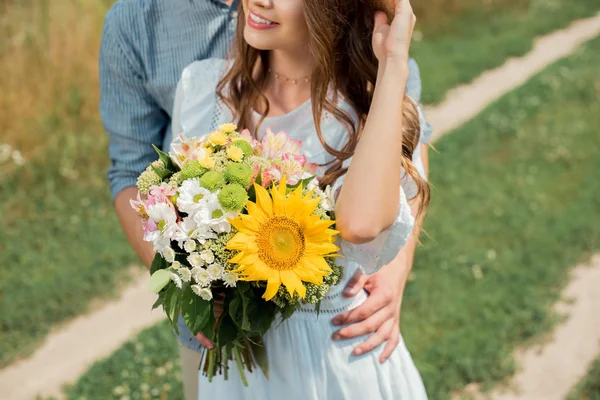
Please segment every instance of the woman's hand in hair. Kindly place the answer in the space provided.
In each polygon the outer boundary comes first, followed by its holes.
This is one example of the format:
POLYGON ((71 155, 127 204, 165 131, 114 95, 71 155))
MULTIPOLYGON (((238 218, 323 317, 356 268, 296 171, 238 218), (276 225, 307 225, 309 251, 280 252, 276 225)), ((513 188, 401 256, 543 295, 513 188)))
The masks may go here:
POLYGON ((396 0, 394 17, 390 25, 386 13, 379 11, 375 14, 375 24, 372 41, 373 50, 380 63, 386 63, 390 58, 397 59, 402 62, 408 62, 410 45, 414 27, 416 22, 416 18, 409 0, 396 0))

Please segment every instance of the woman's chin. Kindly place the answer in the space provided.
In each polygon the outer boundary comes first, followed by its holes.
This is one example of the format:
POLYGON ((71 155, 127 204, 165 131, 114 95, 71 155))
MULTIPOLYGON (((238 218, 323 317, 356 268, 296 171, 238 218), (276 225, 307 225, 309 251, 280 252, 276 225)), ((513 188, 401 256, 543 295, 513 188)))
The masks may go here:
POLYGON ((258 50, 273 50, 277 49, 277 45, 273 39, 272 35, 266 32, 258 32, 254 31, 252 32, 248 32, 253 28, 246 27, 244 33, 244 38, 248 45, 258 50))

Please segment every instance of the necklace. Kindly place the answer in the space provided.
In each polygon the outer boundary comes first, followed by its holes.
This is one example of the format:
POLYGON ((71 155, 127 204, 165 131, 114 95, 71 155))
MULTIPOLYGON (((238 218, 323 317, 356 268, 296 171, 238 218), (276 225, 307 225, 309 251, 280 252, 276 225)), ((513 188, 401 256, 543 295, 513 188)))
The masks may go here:
POLYGON ((268 71, 269 73, 273 73, 276 79, 282 80, 282 81, 291 83, 296 84, 297 84, 302 81, 308 83, 310 82, 310 78, 306 77, 306 76, 300 79, 292 79, 273 71, 269 67, 268 71))

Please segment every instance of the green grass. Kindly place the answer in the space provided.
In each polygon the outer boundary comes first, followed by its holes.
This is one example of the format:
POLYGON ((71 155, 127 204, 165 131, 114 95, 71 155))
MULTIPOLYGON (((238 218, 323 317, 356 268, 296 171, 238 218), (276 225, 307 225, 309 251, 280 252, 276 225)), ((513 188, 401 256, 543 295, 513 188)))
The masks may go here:
POLYGON ((103 135, 83 126, 79 133, 54 135, 48 148, 42 155, 0 180, 0 192, 3 196, 0 205, 0 218, 2 225, 0 232, 0 341, 0 368, 17 358, 31 353, 54 325, 85 311, 92 300, 118 293, 122 283, 128 280, 126 267, 135 259, 119 226, 111 202, 105 176, 107 164, 106 156, 95 149, 106 144, 103 135))
MULTIPOLYGON (((2 140, 22 150, 29 162, 25 167, 14 169, 6 164, 0 165, 0 192, 4 195, 0 207, 0 219, 4 222, 0 234, 0 367, 33 352, 53 327, 87 310, 94 299, 107 297, 117 293, 119 284, 126 282, 125 266, 136 260, 120 229, 110 201, 105 173, 107 165, 106 141, 97 114, 97 75, 95 57, 103 14, 112 1, 90 1, 73 4, 62 1, 25 4, 12 1, 5 4, 8 17, 0 22, 11 38, 18 38, 20 33, 26 32, 26 41, 10 40, 11 46, 1 48, 0 55, 12 61, 0 64, 3 90, 0 104, 5 106, 7 118, 0 117, 0 129, 6 134, 2 140), (64 41, 69 42, 70 53, 65 53, 64 41)), ((483 70, 501 64, 506 56, 524 53, 530 47, 533 36, 564 26, 573 19, 590 15, 600 8, 595 0, 506 0, 487 2, 476 0, 428 0, 414 4, 422 20, 423 40, 414 44, 414 55, 420 63, 425 88, 424 102, 438 102, 448 88, 469 81, 483 70)), ((432 166, 447 171, 446 153, 443 141, 439 146, 445 152, 432 166)), ((435 234, 447 232, 435 227, 432 216, 429 231, 435 234)), ((508 124, 499 109, 494 115, 500 123, 508 124)), ((446 244, 439 235, 434 235, 437 242, 446 244)), ((485 135, 494 135, 493 130, 488 130, 485 135)), ((434 205, 431 214, 439 213, 434 205)), ((442 190, 444 182, 436 182, 442 190)))
POLYGON ((580 382, 572 391, 569 396, 568 400, 600 400, 600 358, 598 358, 592 365, 589 370, 587 376, 583 378, 580 382))
POLYGON ((95 364, 78 382, 75 386, 65 388, 69 398, 81 400, 118 399, 158 399, 162 400, 173 399, 183 400, 183 394, 181 382, 180 365, 177 358, 178 347, 168 323, 164 322, 144 331, 117 350, 110 358, 103 362, 95 364))
MULTIPOLYGON (((597 153, 600 137, 597 133, 597 117, 600 113, 600 84, 597 80, 597 66, 600 62, 600 41, 599 37, 568 59, 552 66, 519 89, 489 107, 475 119, 437 143, 438 153, 431 156, 432 181, 435 189, 426 227, 430 237, 418 252, 413 278, 406 291, 402 317, 403 335, 422 375, 431 399, 447 399, 450 393, 472 382, 480 382, 486 389, 515 371, 511 354, 516 347, 547 331, 556 320, 550 307, 558 298, 570 267, 600 248, 600 162, 597 153)), ((113 388, 128 381, 118 374, 121 369, 138 370, 145 367, 138 361, 134 368, 125 354, 131 354, 131 344, 108 358, 99 362, 69 390, 69 398, 110 398, 113 388)), ((147 343, 164 341, 164 347, 154 349, 161 357, 153 367, 178 359, 167 325, 161 323, 131 341, 147 347, 147 343)), ((169 382, 178 382, 177 370, 172 369, 169 382)), ((178 398, 174 394, 164 393, 162 398, 178 398)))
MULTIPOLYGON (((430 104, 440 102, 448 90, 457 85, 469 82, 485 70, 502 65, 507 58, 526 54, 531 48, 535 37, 565 27, 573 20, 593 15, 600 10, 600 3, 596 0, 508 0, 471 2, 467 0, 438 2, 434 0, 415 2, 416 16, 424 14, 424 19, 419 21, 416 28, 422 32, 422 41, 414 42, 411 48, 412 55, 418 62, 421 69, 423 85, 423 103, 430 104), (448 7, 446 18, 429 8, 439 8, 443 10, 448 7), (459 4, 454 6, 458 11, 451 8, 454 2, 459 4)), ((413 36, 418 40, 419 34, 413 36)))

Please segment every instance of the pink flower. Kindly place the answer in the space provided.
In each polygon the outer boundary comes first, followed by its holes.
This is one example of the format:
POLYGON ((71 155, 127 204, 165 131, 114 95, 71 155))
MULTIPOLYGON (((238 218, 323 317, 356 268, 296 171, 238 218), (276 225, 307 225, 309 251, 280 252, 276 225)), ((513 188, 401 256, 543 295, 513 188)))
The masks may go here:
POLYGON ((151 196, 155 197, 163 195, 162 196, 170 197, 175 195, 177 191, 175 188, 170 187, 167 183, 163 182, 160 186, 152 186, 150 189, 150 196, 151 196))
POLYGON ((143 229, 143 230, 145 234, 153 232, 158 230, 158 227, 155 221, 151 219, 147 219, 146 221, 142 221, 143 229))
POLYGON ((282 174, 280 168, 275 165, 272 165, 268 168, 262 170, 261 175, 261 185, 264 187, 268 187, 273 181, 277 182, 280 181, 283 175, 282 174))
POLYGON ((141 199, 139 191, 137 195, 137 200, 130 199, 130 204, 133 209, 139 214, 143 216, 146 215, 145 204, 145 202, 141 199))
POLYGON ((284 131, 274 134, 268 127, 266 130, 266 134, 262 141, 262 156, 268 159, 275 159, 280 157, 286 153, 300 154, 301 150, 301 141, 297 141, 288 137, 284 131))
POLYGON ((290 153, 286 153, 282 155, 281 159, 284 161, 292 161, 298 163, 300 167, 304 167, 304 164, 305 166, 307 160, 305 156, 303 155, 298 155, 290 153))
POLYGON ((175 164, 182 168, 185 163, 190 160, 197 160, 205 158, 207 154, 203 146, 204 142, 204 137, 200 138, 187 138, 180 134, 176 140, 172 142, 171 148, 172 150, 169 155, 175 164))
POLYGON ((304 165, 304 170, 314 175, 315 173, 316 175, 317 167, 318 167, 316 163, 311 163, 309 162, 304 165))
POLYGON ((240 137, 250 143, 253 148, 256 148, 259 144, 259 143, 252 135, 248 129, 245 129, 240 132, 240 137))

